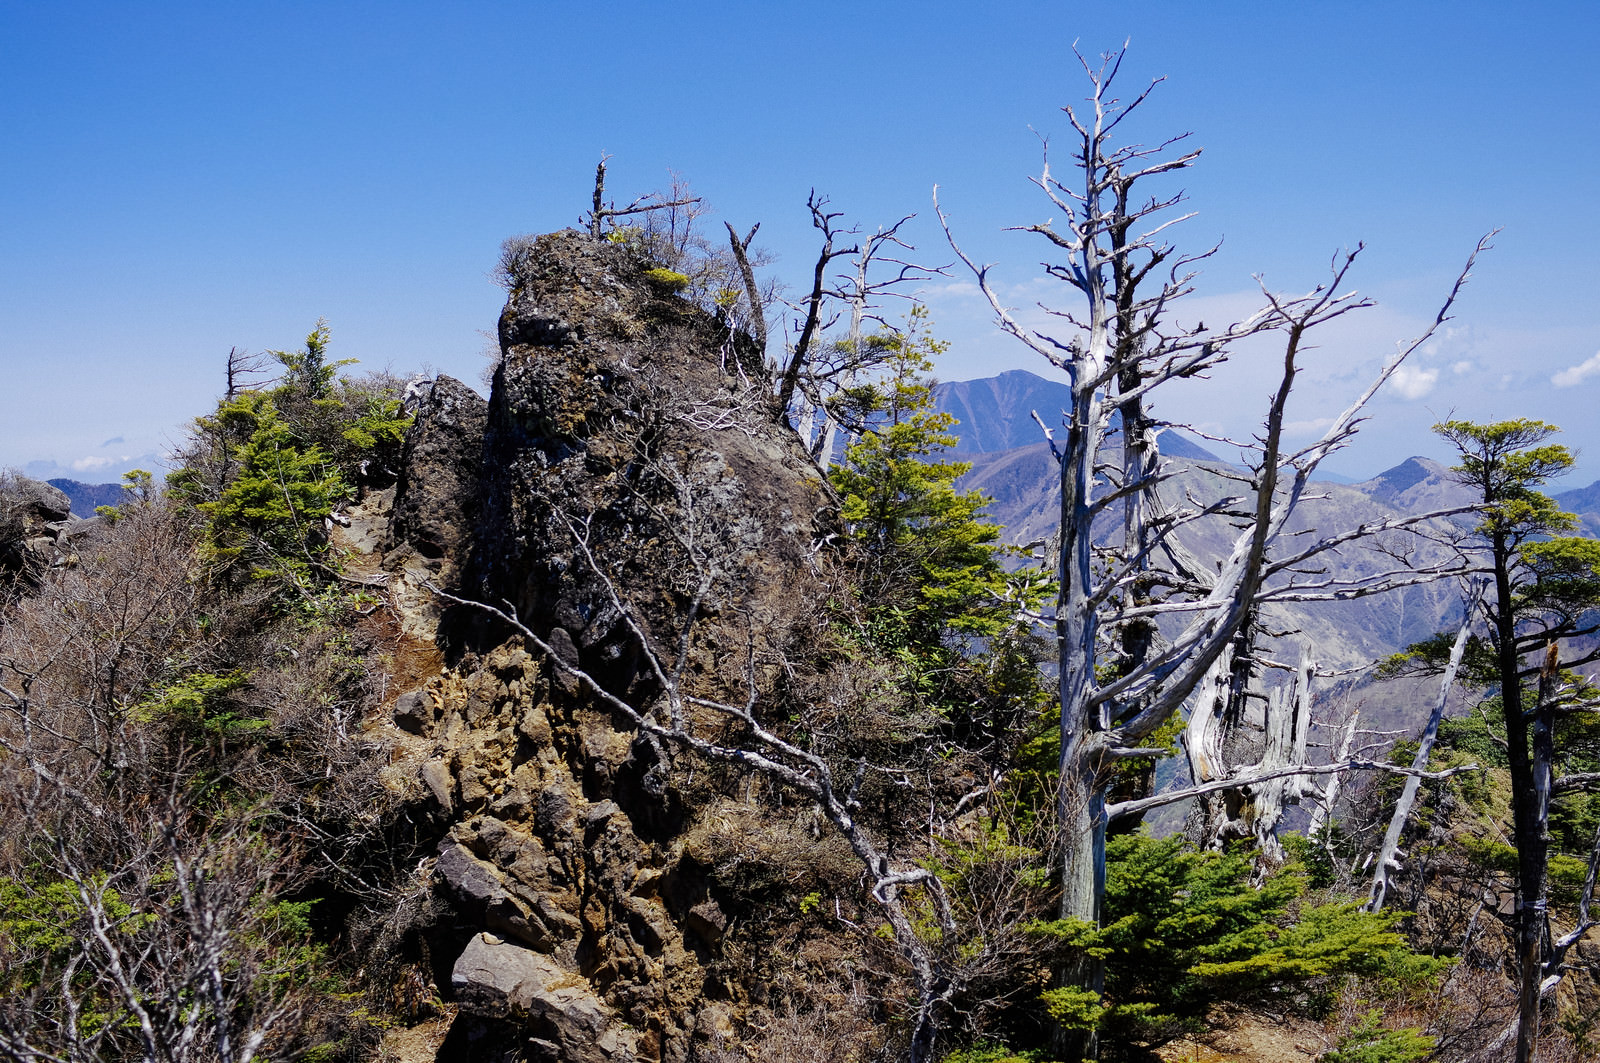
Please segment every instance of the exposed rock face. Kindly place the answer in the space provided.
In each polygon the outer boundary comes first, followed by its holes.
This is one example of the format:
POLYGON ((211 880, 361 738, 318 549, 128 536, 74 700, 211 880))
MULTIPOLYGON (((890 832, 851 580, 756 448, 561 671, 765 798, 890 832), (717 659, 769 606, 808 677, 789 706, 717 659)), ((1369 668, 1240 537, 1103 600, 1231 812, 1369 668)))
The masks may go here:
MULTIPOLYGON (((640 584, 664 591, 662 576, 676 575, 680 597, 692 572, 712 564, 741 573, 750 602, 784 610, 784 586, 807 567, 807 550, 815 541, 814 517, 826 500, 822 481, 794 435, 774 424, 769 398, 744 375, 754 355, 746 340, 655 283, 630 250, 568 231, 539 238, 533 269, 509 299, 499 325, 503 357, 497 372, 485 444, 482 519, 469 586, 486 601, 511 600, 525 617, 546 617, 566 632, 586 662, 604 645, 617 653, 618 617, 574 539, 581 526, 600 564, 620 587, 640 584)), ((679 618, 660 594, 644 593, 633 604, 660 634, 669 638, 679 618)))
POLYGON ((425 558, 445 558, 458 565, 465 560, 476 520, 478 482, 488 405, 480 395, 454 378, 442 374, 419 389, 422 393, 404 444, 401 473, 396 487, 389 548, 406 542, 425 558))
POLYGON ((68 495, 52 485, 23 476, 7 475, 0 477, 0 575, 22 575, 27 578, 55 560, 61 531, 73 523, 68 495))
POLYGON ((416 383, 407 393, 415 399, 414 421, 406 436, 385 545, 384 567, 392 574, 392 597, 401 615, 404 631, 414 637, 432 639, 440 616, 437 599, 425 583, 454 587, 469 555, 478 517, 478 492, 488 402, 461 382, 442 374, 433 380, 416 383))
MULTIPOLYGON (((500 320, 502 351, 483 440, 476 533, 461 592, 487 602, 511 601, 524 622, 609 691, 648 712, 661 691, 648 655, 693 674, 697 691, 733 695, 756 669, 769 678, 783 665, 774 655, 747 662, 747 645, 780 646, 809 613, 811 551, 824 533, 815 516, 829 505, 825 486, 794 434, 776 423, 765 393, 748 380, 749 342, 656 283, 629 250, 567 231, 545 237, 500 320)), ((639 738, 627 719, 482 612, 456 606, 445 621, 452 667, 396 704, 396 723, 419 738, 419 793, 449 825, 431 872, 469 936, 457 940, 450 980, 461 1013, 440 1058, 574 1060, 687 1060, 695 1039, 722 1035, 738 990, 712 971, 730 922, 716 885, 684 836, 704 808, 681 790, 689 762, 673 767, 674 750, 639 738)), ((454 517, 396 499, 396 537, 449 557, 454 517)), ((468 449, 470 426, 439 413, 419 418, 406 454, 423 454, 422 433, 433 432, 453 457, 468 449)))

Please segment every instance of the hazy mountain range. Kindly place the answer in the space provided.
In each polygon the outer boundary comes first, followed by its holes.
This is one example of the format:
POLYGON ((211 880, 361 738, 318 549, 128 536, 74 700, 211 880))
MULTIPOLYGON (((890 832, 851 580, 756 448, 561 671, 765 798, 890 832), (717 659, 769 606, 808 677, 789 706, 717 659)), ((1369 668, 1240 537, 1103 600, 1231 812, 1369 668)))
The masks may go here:
MULTIPOLYGON (((1048 424, 1058 424, 1068 387, 1018 370, 994 378, 938 385, 935 405, 959 418, 960 455, 973 466, 960 485, 992 496, 989 516, 1006 529, 1005 539, 1018 545, 1048 542, 1058 526, 1058 471, 1032 410, 1048 424)), ((1270 625, 1285 633, 1277 652, 1291 656, 1307 641, 1324 669, 1359 669, 1460 621, 1462 592, 1457 580, 1444 580, 1354 600, 1277 605, 1270 625)), ((1290 530, 1294 534, 1329 533, 1390 517, 1412 515, 1471 503, 1473 499, 1441 462, 1415 455, 1372 478, 1356 483, 1317 481, 1314 494, 1305 499, 1290 530)), ((1181 433, 1168 430, 1159 437, 1163 454, 1181 473, 1162 490, 1173 505, 1237 494, 1240 486, 1227 475, 1236 469, 1181 433)), ((1349 545, 1325 557, 1331 575, 1349 576, 1415 568, 1450 556, 1446 545, 1396 533, 1373 545, 1349 545)), ((1416 683, 1369 684, 1354 678, 1339 684, 1365 704, 1370 726, 1409 724, 1418 701, 1432 698, 1416 683)), ((1198 521, 1182 532, 1184 544, 1202 559, 1223 557, 1238 530, 1221 517, 1198 521)), ((1578 514, 1587 534, 1600 534, 1600 483, 1552 495, 1563 507, 1578 514)))
POLYGON ((95 516, 96 507, 119 505, 125 500, 126 490, 121 483, 92 484, 64 478, 56 478, 45 481, 66 494, 71 503, 71 511, 74 516, 86 518, 95 516))
MULTIPOLYGON (((959 419, 957 454, 973 464, 962 485, 993 497, 988 515, 1006 529, 1005 539, 1018 545, 1047 541, 1057 528, 1057 471, 1034 411, 1048 425, 1057 425, 1070 401, 1068 385, 1016 369, 990 378, 938 384, 934 390, 935 407, 959 419)), ((1365 599, 1285 608, 1284 624, 1313 640, 1321 660, 1330 667, 1356 667, 1434 633, 1460 615, 1459 590, 1453 583, 1441 582, 1365 599)), ((1305 500, 1293 532, 1335 531, 1383 518, 1446 508, 1472 501, 1443 464, 1425 457, 1411 457, 1375 477, 1358 483, 1318 481, 1316 496, 1305 500)), ((1238 491, 1227 475, 1234 467, 1182 432, 1167 429, 1158 437, 1164 457, 1182 470, 1182 476, 1166 488, 1174 504, 1189 496, 1204 501, 1238 491)), ((77 516, 93 516, 96 506, 117 504, 124 497, 121 484, 88 484, 65 477, 47 481, 67 493, 77 516)), ((1185 545, 1201 557, 1222 556, 1235 532, 1223 518, 1210 518, 1185 530, 1185 545)), ((1600 481, 1587 487, 1558 493, 1552 496, 1565 508, 1579 515, 1587 534, 1600 534, 1600 481)), ((1396 567, 1395 559, 1367 548, 1351 546, 1330 557, 1330 563, 1352 574, 1396 567)), ((1427 542, 1405 543, 1391 536, 1385 547, 1413 550, 1412 561, 1423 564, 1442 555, 1444 548, 1427 542)))

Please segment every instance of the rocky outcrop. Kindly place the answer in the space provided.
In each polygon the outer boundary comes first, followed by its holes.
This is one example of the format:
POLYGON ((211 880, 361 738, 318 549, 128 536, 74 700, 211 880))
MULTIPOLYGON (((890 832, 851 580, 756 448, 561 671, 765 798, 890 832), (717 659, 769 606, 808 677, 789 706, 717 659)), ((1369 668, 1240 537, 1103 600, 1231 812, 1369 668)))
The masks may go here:
MULTIPOLYGON (((626 248, 565 231, 540 238, 500 321, 502 355, 488 408, 476 489, 468 490, 463 455, 471 449, 470 401, 439 384, 414 425, 392 535, 418 558, 454 560, 466 544, 449 536, 463 525, 474 529, 461 595, 514 606, 519 618, 602 687, 648 714, 661 693, 655 665, 682 670, 704 695, 733 696, 752 680, 771 684, 812 613, 812 552, 826 534, 827 490, 794 434, 777 423, 764 390, 752 385, 749 341, 680 298, 626 248), (407 483, 448 486, 451 508, 406 500, 407 483), (409 471, 430 453, 429 436, 438 442, 440 475, 409 471)), ((451 662, 442 675, 396 702, 395 721, 415 739, 417 794, 445 827, 430 878, 459 928, 448 978, 460 1014, 440 1058, 582 1060, 687 1060, 697 1039, 724 1034, 742 993, 717 966, 737 899, 710 876, 704 846, 685 841, 711 803, 684 788, 714 773, 639 735, 628 719, 485 612, 458 605, 440 628, 451 662)))
POLYGON ((60 558, 63 532, 77 522, 72 519, 70 500, 64 492, 47 483, 18 475, 0 475, 0 576, 10 575, 28 578, 60 558))
POLYGON ((741 577, 746 607, 787 610, 794 573, 806 571, 826 488, 793 433, 776 425, 767 394, 750 383, 750 342, 661 285, 630 250, 568 231, 540 237, 531 264, 502 314, 499 329, 503 355, 496 374, 484 452, 481 521, 469 585, 484 601, 510 600, 524 616, 547 617, 567 634, 584 661, 626 653, 617 613, 595 572, 602 568, 617 586, 638 587, 633 608, 656 635, 672 637, 691 575, 710 567, 741 577), (598 564, 591 564, 577 544, 585 537, 598 564))
POLYGON ((414 418, 405 440, 384 547, 383 567, 391 574, 391 595, 407 635, 431 640, 441 617, 438 600, 427 584, 453 588, 468 557, 478 520, 478 491, 488 402, 452 376, 440 375, 432 380, 420 379, 407 388, 407 404, 414 418))
POLYGON ((415 386, 414 422, 406 435, 396 489, 388 549, 406 544, 428 559, 445 559, 459 566, 467 556, 477 515, 477 492, 488 403, 459 380, 441 374, 433 380, 415 386))

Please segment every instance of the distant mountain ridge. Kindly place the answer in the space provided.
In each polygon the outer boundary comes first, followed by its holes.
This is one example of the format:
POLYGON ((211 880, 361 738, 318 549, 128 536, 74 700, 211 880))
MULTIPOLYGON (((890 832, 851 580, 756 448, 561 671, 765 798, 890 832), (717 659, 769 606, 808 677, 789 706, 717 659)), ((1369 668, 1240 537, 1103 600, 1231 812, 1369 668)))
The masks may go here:
MULTIPOLYGON (((959 455, 973 465, 960 487, 979 490, 993 498, 987 516, 1004 528, 1003 539, 1018 544, 1049 542, 1059 523, 1059 476, 1054 458, 1031 414, 1035 410, 1050 425, 1070 398, 1069 387, 1020 370, 985 379, 939 385, 935 390, 936 407, 961 419, 959 455)), ((1330 667, 1357 667, 1435 633, 1460 611, 1459 590, 1449 581, 1412 587, 1392 594, 1304 606, 1282 605, 1271 608, 1280 630, 1295 631, 1315 645, 1321 662, 1330 667)), ((1316 492, 1306 498, 1290 530, 1291 535, 1340 530, 1400 516, 1447 509, 1473 501, 1443 463, 1417 455, 1361 483, 1318 482, 1316 492)), ((1241 486, 1231 475, 1233 467, 1171 429, 1160 436, 1161 453, 1176 475, 1161 491, 1169 501, 1181 505, 1237 494, 1241 486)), ((1220 515, 1192 523, 1180 534, 1186 546, 1202 558, 1226 556, 1238 529, 1220 515)), ((1354 543, 1327 556, 1324 562, 1355 576, 1405 567, 1388 554, 1354 543)), ((1413 550, 1412 564, 1427 564, 1440 559, 1444 546, 1394 541, 1388 546, 1413 550)))
POLYGON ((84 518, 93 517, 97 507, 119 505, 125 500, 126 490, 122 484, 115 483, 101 484, 89 484, 69 479, 58 478, 44 481, 65 493, 70 501, 72 516, 84 518))
MULTIPOLYGON (((1049 380, 1023 370, 1009 370, 992 377, 966 381, 937 383, 932 392, 935 410, 955 416, 960 423, 954 431, 960 439, 953 453, 965 456, 1003 452, 1042 443, 1044 438, 1038 424, 1031 418, 1034 410, 1052 429, 1061 423, 1062 412, 1071 406, 1070 386, 1062 382, 1049 380)), ((1215 462, 1223 460, 1178 432, 1165 429, 1157 438, 1163 455, 1215 462)))

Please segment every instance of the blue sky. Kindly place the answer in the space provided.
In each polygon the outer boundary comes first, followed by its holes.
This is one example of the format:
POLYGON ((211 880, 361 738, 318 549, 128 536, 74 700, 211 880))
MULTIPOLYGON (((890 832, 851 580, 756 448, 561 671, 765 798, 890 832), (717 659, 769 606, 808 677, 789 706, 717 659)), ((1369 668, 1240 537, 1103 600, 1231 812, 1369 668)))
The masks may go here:
MULTIPOLYGON (((1426 429, 1443 416, 1548 418, 1587 456, 1567 487, 1600 476, 1600 428, 1591 414, 1600 391, 1600 210, 1593 187, 1600 164, 1600 13, 1589 3, 1021 3, 655 3, 18 3, 0 8, 0 467, 42 462, 83 480, 113 479, 128 460, 164 450, 219 392, 227 349, 294 347, 320 316, 331 322, 334 355, 409 372, 424 365, 476 382, 502 297, 486 276, 503 237, 572 225, 586 206, 595 159, 612 152, 611 187, 621 199, 662 186, 676 169, 736 227, 759 222, 777 274, 799 284, 815 247, 804 203, 813 186, 868 227, 917 211, 916 237, 933 260, 949 259, 928 219, 935 182, 958 235, 1018 304, 1068 299, 1035 279, 1042 249, 1004 228, 1049 216, 1025 178, 1039 166, 1038 134, 1063 133, 1058 106, 1080 100, 1086 87, 1070 46, 1095 54, 1131 38, 1125 86, 1167 76, 1129 133, 1147 142, 1188 130, 1206 154, 1179 182, 1200 214, 1175 235, 1190 248, 1224 238, 1192 311, 1212 323, 1249 307, 1257 273, 1277 291, 1311 287, 1339 248, 1367 242, 1354 284, 1382 305, 1327 337, 1292 416, 1307 433, 1342 406, 1398 340, 1422 327, 1479 234, 1503 226, 1447 330, 1375 404, 1364 438, 1330 467, 1368 476, 1415 452, 1444 456, 1426 429)), ((962 277, 928 286, 938 332, 954 344, 941 375, 952 380, 1041 365, 996 333, 962 277)), ((1163 412, 1225 433, 1247 434, 1272 383, 1249 351, 1205 390, 1170 398, 1163 412)))

